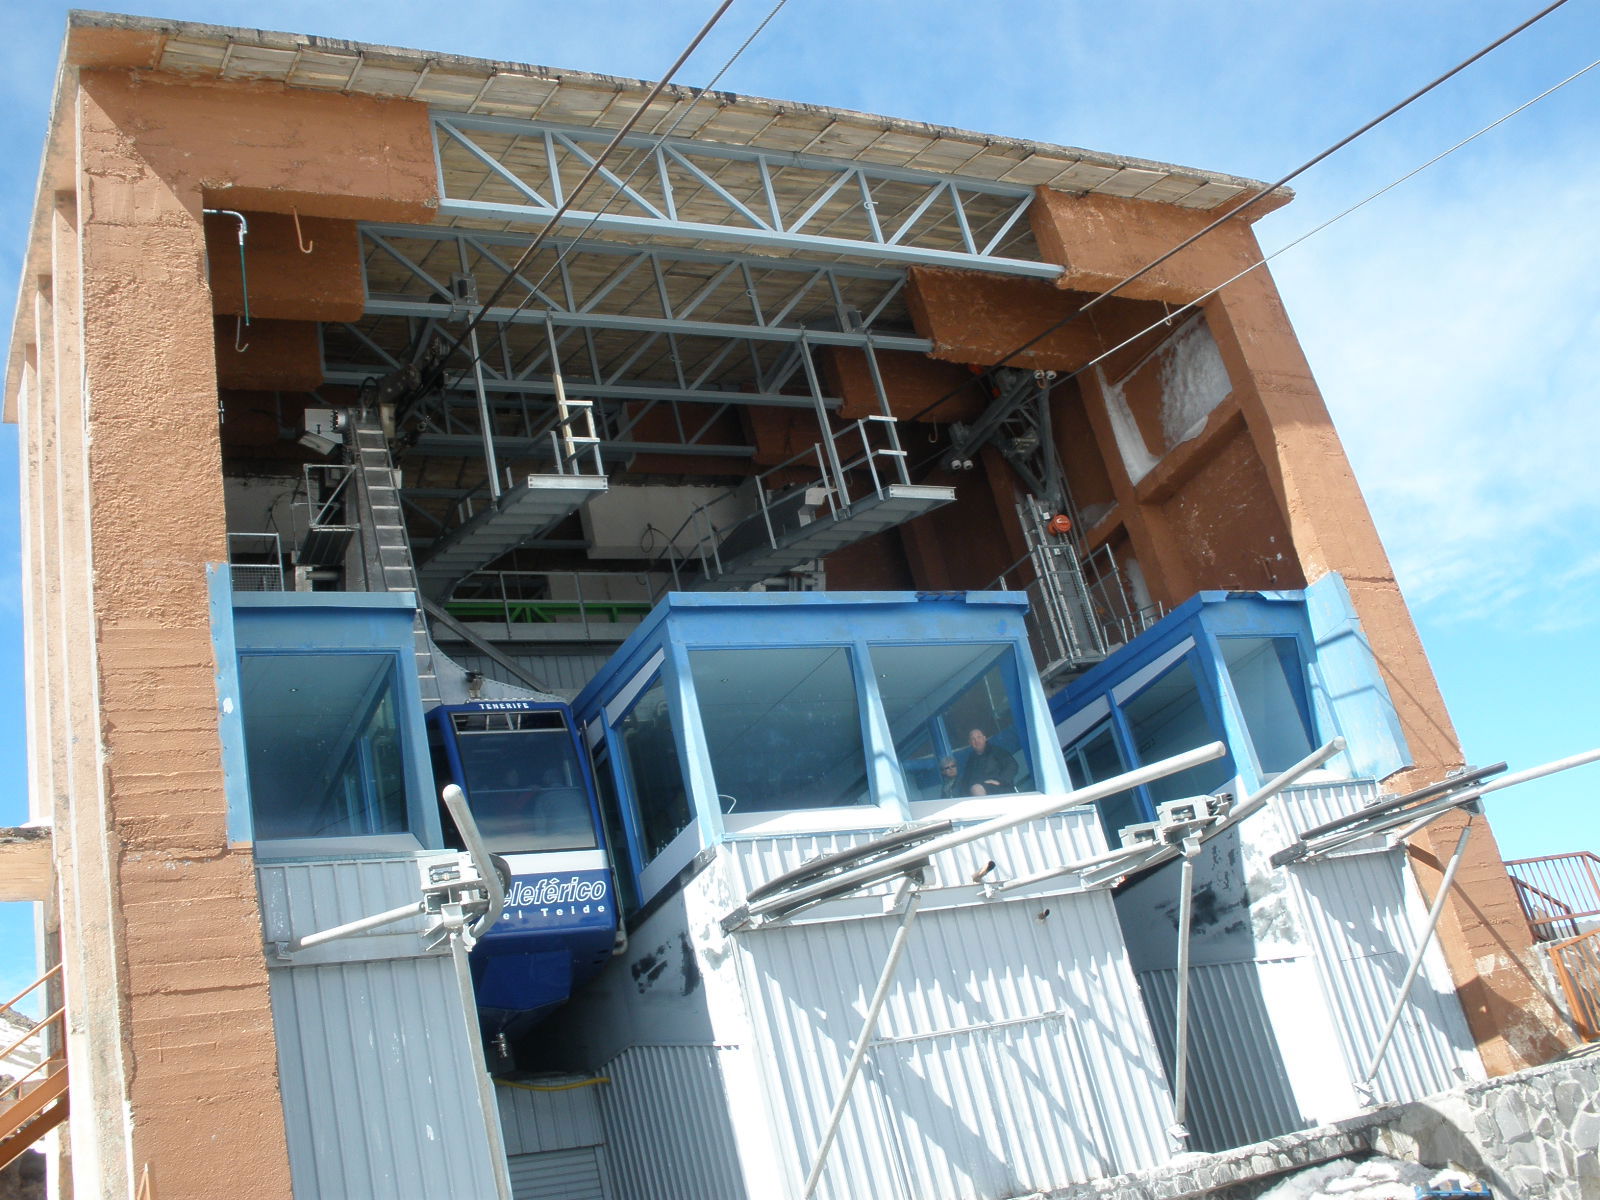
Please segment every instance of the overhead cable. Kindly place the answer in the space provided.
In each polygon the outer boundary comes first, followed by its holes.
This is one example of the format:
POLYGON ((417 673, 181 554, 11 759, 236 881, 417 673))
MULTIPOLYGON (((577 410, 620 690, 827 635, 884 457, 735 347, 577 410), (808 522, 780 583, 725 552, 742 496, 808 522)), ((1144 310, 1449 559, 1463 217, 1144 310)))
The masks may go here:
POLYGON ((416 390, 418 395, 437 385, 444 372, 443 364, 449 354, 459 350, 483 322, 492 305, 500 299, 532 256, 571 207, 588 184, 602 170, 607 159, 616 150, 678 71, 731 6, 734 0, 723 1, 644 98, 599 154, 592 161, 580 180, 514 263, 505 277, 459 335, 455 336, 451 347, 428 372, 416 390))
MULTIPOLYGON (((1375 191, 1256 261, 1113 346, 1106 349, 1079 367, 1050 381, 1046 393, 1072 380, 1151 333, 1171 325, 1187 312, 1198 309, 1204 302, 1241 279, 1414 177, 1600 65, 1597 59, 1375 191)), ((916 465, 922 467, 942 456, 942 452, 924 459, 916 465)))
MULTIPOLYGON (((502 322, 500 336, 503 341, 512 321, 524 310, 543 286, 560 268, 572 253, 576 245, 610 209, 617 199, 622 197, 627 187, 650 160, 650 153, 662 146, 704 99, 789 1, 778 0, 769 12, 705 85, 694 89, 694 94, 690 102, 663 132, 660 121, 646 136, 656 139, 654 144, 640 157, 631 170, 615 187, 612 193, 597 209, 573 240, 561 249, 556 259, 532 285, 507 318, 502 322)), ((562 211, 570 206, 570 199, 551 219, 534 243, 528 247, 491 298, 491 301, 500 297, 519 268, 524 265, 546 233, 553 228, 562 211)), ((473 369, 484 357, 480 351, 463 371, 473 369)), ((586 175, 571 195, 575 198, 590 176, 586 175)), ((613 147, 608 146, 595 165, 596 169, 613 147)), ((727 8, 726 3, 711 20, 713 24, 727 8)), ((486 303, 481 307, 480 318, 487 313, 490 305, 486 303)), ((635 120, 650 101, 648 97, 645 103, 635 115, 635 120)), ((463 343, 458 340, 452 351, 461 347, 463 343)), ((664 114, 662 123, 668 118, 664 114)))
MULTIPOLYGON (((1555 1, 1400 101, 1227 211, 1193 234, 1019 345, 983 371, 984 378, 1051 334, 1090 311, 1102 302, 1149 273, 1218 228, 1353 142, 1564 5, 1568 0, 1555 1)), ((965 383, 920 409, 910 419, 915 420, 960 394, 971 384, 965 383)))

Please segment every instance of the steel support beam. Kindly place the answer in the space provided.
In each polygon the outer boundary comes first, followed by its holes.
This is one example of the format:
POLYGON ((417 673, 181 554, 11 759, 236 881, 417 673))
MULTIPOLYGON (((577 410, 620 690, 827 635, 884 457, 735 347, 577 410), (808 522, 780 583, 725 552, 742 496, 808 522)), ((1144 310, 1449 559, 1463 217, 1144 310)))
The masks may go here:
POLYGON ((610 129, 563 127, 519 119, 436 111, 432 117, 443 216, 568 226, 630 236, 686 238, 767 249, 960 268, 1053 279, 1062 273, 1059 265, 1002 256, 997 252, 1024 218, 1035 197, 1030 186, 796 153, 640 135, 624 137, 622 146, 646 154, 625 179, 603 169, 596 197, 605 196, 619 211, 575 205, 563 215, 563 165, 574 174, 596 162, 591 150, 611 140, 610 129), (516 201, 481 201, 451 185, 463 168, 446 169, 447 159, 510 186, 516 201), (820 231, 820 221, 852 209, 865 218, 866 236, 843 237, 820 231), (530 178, 504 164, 506 147, 483 145, 513 137, 539 166, 530 178), (718 176, 730 162, 756 167, 753 178, 725 186, 718 176), (679 211, 676 188, 691 192, 697 210, 716 220, 687 220, 679 211), (893 214, 874 187, 892 183, 900 206, 893 214), (908 199, 907 188, 921 191, 908 199))

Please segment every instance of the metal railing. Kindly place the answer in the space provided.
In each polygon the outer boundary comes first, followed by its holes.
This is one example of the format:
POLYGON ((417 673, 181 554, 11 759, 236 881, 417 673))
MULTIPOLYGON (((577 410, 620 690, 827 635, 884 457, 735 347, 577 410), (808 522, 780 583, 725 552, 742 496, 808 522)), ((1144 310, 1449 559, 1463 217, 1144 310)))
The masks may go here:
POLYGON ((1575 937, 1583 931, 1585 925, 1598 923, 1584 918, 1600 918, 1600 857, 1590 850, 1553 855, 1507 860, 1505 864, 1535 939, 1543 941, 1575 937))
POLYGON ((1600 928, 1547 946, 1555 974, 1567 1001, 1569 1014, 1575 1028, 1582 1039, 1588 1041, 1600 1041, 1600 928))
POLYGON ((640 621, 649 611, 654 588, 647 572, 623 575, 616 572, 586 571, 478 571, 459 581, 444 609, 459 621, 502 623, 509 637, 513 627, 548 624, 578 624, 586 635, 619 636, 616 625, 640 621), (620 579, 639 582, 638 595, 626 597, 611 596, 612 585, 620 579))
POLYGON ((890 486, 910 484, 905 452, 900 443, 896 421, 891 416, 875 414, 853 420, 837 430, 825 424, 821 441, 754 477, 755 511, 730 524, 720 525, 710 517, 710 502, 696 506, 668 538, 662 557, 676 587, 681 585, 681 573, 694 564, 706 579, 721 576, 734 558, 761 545, 776 549, 783 536, 814 520, 848 518, 853 507, 869 499, 882 500, 890 486))
POLYGON ((281 543, 278 533, 251 533, 228 533, 230 580, 234 591, 255 592, 284 590, 284 579, 281 543))
MULTIPOLYGON (((0 1061, 5 1061, 36 1042, 38 1059, 30 1069, 0 1089, 0 1170, 6 1166, 47 1132, 57 1126, 67 1115, 67 1070, 63 1004, 33 1025, 20 1037, 0 1050, 0 1061)), ((58 964, 0 1008, 11 1011, 18 1002, 60 975, 61 968, 58 964)))
POLYGON ((1056 674, 1093 664, 1165 615, 1159 604, 1140 605, 1109 549, 1104 545, 1081 559, 1072 537, 1050 530, 1051 514, 1031 499, 1016 505, 1028 550, 985 588, 1021 591, 1030 599, 1026 622, 1040 675, 1048 683, 1056 674))

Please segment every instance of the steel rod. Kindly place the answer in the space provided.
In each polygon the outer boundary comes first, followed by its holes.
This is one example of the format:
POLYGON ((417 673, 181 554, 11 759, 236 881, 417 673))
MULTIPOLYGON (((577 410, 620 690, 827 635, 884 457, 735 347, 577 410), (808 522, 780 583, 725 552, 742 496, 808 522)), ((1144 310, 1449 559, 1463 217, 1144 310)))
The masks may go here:
POLYGON ((1176 1013, 1174 1041, 1174 1137, 1187 1138, 1184 1126, 1188 1080, 1189 990, 1190 939, 1193 909, 1194 859, 1200 848, 1198 839, 1190 839, 1184 847, 1179 884, 1179 904, 1176 1013))
POLYGON ((1079 806, 1222 757, 1228 752, 1224 743, 1214 742, 1062 795, 1047 796, 1039 802, 950 833, 870 865, 834 876, 817 884, 749 904, 750 915, 758 916, 769 909, 791 909, 812 899, 838 894, 841 888, 879 881, 936 854, 1055 813, 1067 808, 1079 806))
POLYGON ((494 431, 484 378, 476 326, 471 326, 468 332, 468 345, 472 358, 474 381, 488 486, 492 500, 498 501, 501 495, 497 463, 494 446, 494 431))
POLYGON ((1408 968, 1401 985, 1379 1044, 1361 1077, 1356 1082, 1357 1089, 1370 1087, 1393 1037, 1413 985, 1421 967, 1424 954, 1431 941, 1456 874, 1462 862, 1472 829, 1471 818, 1463 829, 1445 871, 1438 891, 1430 908, 1426 923, 1408 964, 1408 968))
POLYGON ((862 1029, 840 1084, 831 1113, 803 1188, 801 1200, 809 1200, 815 1193, 829 1152, 834 1141, 855 1080, 869 1048, 896 969, 902 955, 920 903, 920 892, 913 886, 908 886, 905 907, 863 1022, 862 1029))

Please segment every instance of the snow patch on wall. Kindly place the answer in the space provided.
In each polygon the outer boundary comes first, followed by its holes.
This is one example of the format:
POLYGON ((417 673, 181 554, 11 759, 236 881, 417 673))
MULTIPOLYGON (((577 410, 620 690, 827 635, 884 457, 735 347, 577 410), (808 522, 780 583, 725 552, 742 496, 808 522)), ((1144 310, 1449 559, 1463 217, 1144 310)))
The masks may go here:
POLYGON ((1097 368, 1109 418, 1123 463, 1130 482, 1136 485, 1154 468, 1159 458, 1151 453, 1127 403, 1123 389, 1126 379, 1115 384, 1106 379, 1104 373, 1097 368))
POLYGON ((1161 422, 1166 451, 1199 435, 1211 413, 1231 393, 1231 384, 1217 346, 1203 317, 1197 317, 1176 334, 1160 352, 1161 422))

